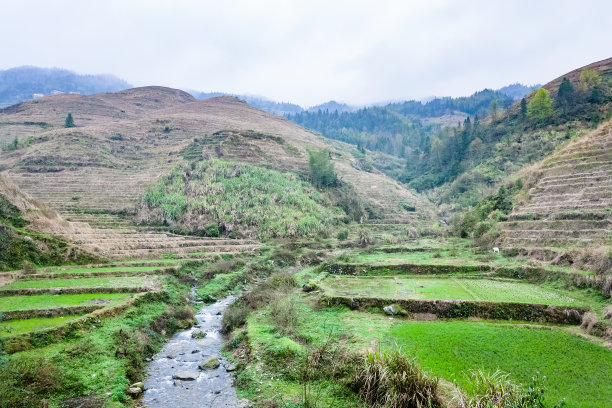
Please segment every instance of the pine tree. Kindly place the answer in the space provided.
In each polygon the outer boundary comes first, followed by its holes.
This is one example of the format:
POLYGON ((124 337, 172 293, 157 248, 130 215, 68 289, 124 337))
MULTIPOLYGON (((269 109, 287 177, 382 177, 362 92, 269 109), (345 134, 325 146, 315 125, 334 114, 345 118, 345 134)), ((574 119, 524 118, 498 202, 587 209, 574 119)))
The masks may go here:
POLYGON ((565 115, 574 98, 574 90, 572 85, 568 79, 564 77, 559 87, 556 101, 556 105, 560 108, 565 115))
POLYGON ((521 118, 523 119, 526 117, 527 113, 527 106, 526 99, 522 97, 520 107, 521 118))
POLYGON ((70 128, 75 127, 74 121, 72 116, 69 112, 65 120, 65 128, 70 128))

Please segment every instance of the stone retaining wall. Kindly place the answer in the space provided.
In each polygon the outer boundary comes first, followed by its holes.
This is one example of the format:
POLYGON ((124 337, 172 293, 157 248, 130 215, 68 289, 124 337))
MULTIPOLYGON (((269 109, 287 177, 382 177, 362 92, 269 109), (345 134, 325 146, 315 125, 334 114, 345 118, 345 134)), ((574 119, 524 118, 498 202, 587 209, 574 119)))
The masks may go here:
POLYGON ((513 320, 556 323, 557 324, 580 324, 586 309, 577 307, 557 306, 523 303, 509 303, 459 300, 431 300, 411 299, 399 300, 379 298, 367 298, 331 297, 323 296, 322 301, 329 306, 338 305, 345 305, 352 309, 363 310, 374 308, 380 309, 393 304, 400 307, 407 315, 421 313, 433 314, 440 318, 463 318, 474 317, 486 319, 513 320))

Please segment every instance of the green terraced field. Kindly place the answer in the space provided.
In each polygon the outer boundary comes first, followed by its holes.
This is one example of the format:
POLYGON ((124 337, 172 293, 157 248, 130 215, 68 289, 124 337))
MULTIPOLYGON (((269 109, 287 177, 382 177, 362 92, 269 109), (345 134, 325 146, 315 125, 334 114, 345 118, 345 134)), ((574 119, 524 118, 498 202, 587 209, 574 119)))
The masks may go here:
POLYGON ((447 380, 457 380, 460 386, 466 386, 464 373, 471 369, 483 368, 488 371, 499 369, 511 373, 514 380, 524 383, 529 383, 530 378, 538 372, 547 378, 549 402, 554 403, 566 397, 566 408, 609 408, 612 404, 612 351, 562 331, 551 329, 538 329, 486 322, 440 321, 436 322, 406 322, 395 326, 385 340, 386 344, 400 346, 406 354, 416 356, 421 365, 447 380))
MULTIPOLYGON (((109 267, 87 268, 70 268, 66 269, 58 268, 49 270, 49 273, 78 273, 101 272, 142 272, 155 271, 164 268, 157 266, 118 266, 114 267, 109 267)), ((45 269, 41 269, 36 272, 39 273, 46 273, 45 269)))
POLYGON ((36 318, 21 320, 9 320, 0 322, 0 337, 6 337, 22 333, 59 326, 82 316, 80 315, 68 315, 66 316, 62 316, 50 318, 36 318))
POLYGON ((320 283, 321 288, 330 296, 386 298, 391 299, 449 299, 506 302, 532 303, 556 305, 581 305, 585 302, 576 299, 563 291, 538 286, 519 281, 479 279, 384 277, 329 276, 320 283))
POLYGON ((126 287, 140 287, 152 282, 151 279, 147 279, 140 277, 95 277, 91 278, 60 279, 38 280, 17 280, 8 285, 2 287, 0 290, 15 289, 38 288, 103 288, 126 287))
POLYGON ((0 297, 0 312, 4 312, 20 310, 46 309, 71 306, 81 306, 94 304, 94 300, 104 299, 110 302, 103 304, 106 306, 114 305, 127 299, 133 295, 133 293, 114 293, 112 294, 98 293, 93 294, 75 294, 55 295, 47 294, 27 296, 16 296, 0 297))

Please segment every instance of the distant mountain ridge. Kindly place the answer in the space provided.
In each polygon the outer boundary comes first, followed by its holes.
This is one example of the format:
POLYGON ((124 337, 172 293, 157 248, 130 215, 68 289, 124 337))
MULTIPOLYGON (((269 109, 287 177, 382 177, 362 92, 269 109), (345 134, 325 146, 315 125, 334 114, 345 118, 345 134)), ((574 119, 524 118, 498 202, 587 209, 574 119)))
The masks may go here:
POLYGON ((113 92, 133 87, 129 83, 112 75, 107 74, 97 75, 81 75, 69 70, 56 68, 44 68, 29 66, 22 66, 0 71, 0 107, 4 107, 39 97, 60 93, 68 93, 91 94, 103 92, 113 92))

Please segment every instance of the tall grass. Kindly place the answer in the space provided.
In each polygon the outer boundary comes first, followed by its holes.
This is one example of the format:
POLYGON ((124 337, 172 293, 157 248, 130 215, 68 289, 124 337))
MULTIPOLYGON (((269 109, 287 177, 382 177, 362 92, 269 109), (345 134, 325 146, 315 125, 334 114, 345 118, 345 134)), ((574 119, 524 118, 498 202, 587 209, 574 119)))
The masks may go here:
POLYGON ((191 233, 206 235, 207 227, 217 224, 221 233, 264 238, 308 236, 328 233, 330 228, 342 214, 342 210, 333 207, 328 197, 319 192, 309 183, 299 180, 295 174, 283 173, 246 164, 237 164, 214 159, 191 164, 180 164, 174 167, 166 177, 144 195, 139 211, 139 219, 143 222, 162 223, 181 228, 191 233))
MULTIPOLYGON (((460 408, 547 408, 544 398, 545 390, 543 383, 544 379, 537 376, 533 377, 529 386, 524 387, 510 380, 510 374, 497 370, 491 373, 483 370, 471 370, 469 373, 469 382, 473 388, 472 396, 468 397, 458 390, 454 398, 460 408)), ((563 401, 553 407, 560 407, 564 405, 563 401)))
POLYGON ((372 407, 381 408, 411 408, 440 407, 441 405, 436 396, 436 392, 438 385, 438 379, 422 371, 416 363, 415 359, 408 358, 398 350, 388 352, 376 352, 368 353, 364 358, 364 362, 357 374, 355 380, 355 385, 362 399, 372 407))

